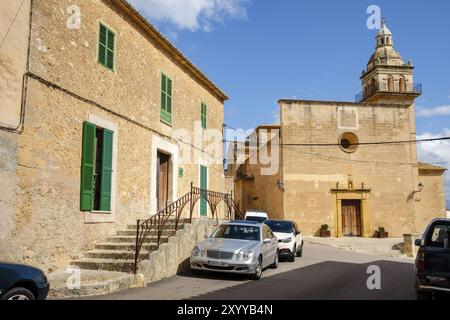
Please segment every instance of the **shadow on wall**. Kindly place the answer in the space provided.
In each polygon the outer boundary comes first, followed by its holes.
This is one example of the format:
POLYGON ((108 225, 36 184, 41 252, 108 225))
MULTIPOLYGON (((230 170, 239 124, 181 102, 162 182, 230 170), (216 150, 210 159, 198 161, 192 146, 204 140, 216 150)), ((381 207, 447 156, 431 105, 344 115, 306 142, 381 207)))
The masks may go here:
MULTIPOLYGON (((415 277, 413 264, 389 261, 377 261, 366 264, 357 264, 328 261, 264 278, 258 281, 246 281, 247 277, 232 275, 225 275, 205 274, 200 277, 211 279, 221 279, 241 281, 241 284, 194 298, 198 300, 233 300, 240 299, 263 300, 416 300, 414 285, 415 277), (373 265, 379 266, 381 270, 381 290, 368 290, 367 281, 370 275, 367 273, 368 267, 373 265)), ((194 277, 191 273, 182 276, 194 277)))

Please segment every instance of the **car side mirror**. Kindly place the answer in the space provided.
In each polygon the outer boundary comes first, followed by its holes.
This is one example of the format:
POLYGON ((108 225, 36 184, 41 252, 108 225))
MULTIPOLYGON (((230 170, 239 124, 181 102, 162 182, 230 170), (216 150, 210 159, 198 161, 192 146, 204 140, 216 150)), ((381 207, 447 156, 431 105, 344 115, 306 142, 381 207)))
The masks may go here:
POLYGON ((270 239, 265 239, 263 243, 265 244, 269 244, 273 241, 270 239))
POLYGON ((422 246, 422 240, 420 239, 416 239, 415 242, 415 246, 419 247, 422 246))

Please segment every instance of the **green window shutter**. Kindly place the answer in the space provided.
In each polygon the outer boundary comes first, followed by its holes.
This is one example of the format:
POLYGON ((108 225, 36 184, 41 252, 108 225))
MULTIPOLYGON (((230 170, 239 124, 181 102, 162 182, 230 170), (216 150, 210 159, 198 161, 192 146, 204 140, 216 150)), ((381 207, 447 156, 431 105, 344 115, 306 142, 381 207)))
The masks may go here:
POLYGON ((106 65, 106 61, 107 37, 107 30, 105 26, 101 24, 100 25, 99 36, 99 40, 98 51, 99 49, 98 56, 98 60, 100 64, 106 65))
POLYGON ((114 70, 115 66, 115 47, 116 37, 115 33, 102 24, 100 24, 99 36, 98 55, 98 62, 104 66, 109 69, 114 70))
POLYGON ((111 195, 112 177, 113 155, 113 132, 104 128, 103 135, 103 142, 102 159, 101 188, 100 211, 111 211, 111 195))
POLYGON ((169 124, 173 123, 172 122, 172 96, 173 84, 172 80, 167 77, 166 75, 162 74, 161 81, 161 120, 169 124))
POLYGON ((201 105, 201 118, 202 128, 205 129, 207 128, 207 107, 203 102, 201 105))
POLYGON ((207 206, 208 206, 203 190, 207 190, 208 178, 208 168, 204 166, 200 166, 200 189, 202 189, 202 196, 200 200, 200 215, 203 216, 207 216, 207 206))
POLYGON ((95 158, 95 143, 96 125, 88 122, 84 122, 83 126, 82 149, 81 181, 80 202, 80 211, 91 211, 93 207, 94 178, 95 158))
POLYGON ((112 31, 108 30, 108 36, 107 55, 107 67, 111 69, 112 70, 114 70, 115 62, 114 63, 115 39, 115 35, 112 31))

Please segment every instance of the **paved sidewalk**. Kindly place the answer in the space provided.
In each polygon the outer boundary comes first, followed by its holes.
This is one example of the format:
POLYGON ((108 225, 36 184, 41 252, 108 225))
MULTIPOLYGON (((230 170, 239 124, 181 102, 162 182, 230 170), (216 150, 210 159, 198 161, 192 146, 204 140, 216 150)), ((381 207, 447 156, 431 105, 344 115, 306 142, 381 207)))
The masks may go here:
POLYGON ((304 238, 305 242, 316 244, 329 246, 346 250, 351 251, 373 255, 395 258, 402 258, 411 260, 414 258, 409 258, 401 253, 403 245, 403 238, 389 238, 385 239, 369 238, 356 238, 351 237, 335 238, 329 238, 311 237, 305 236, 304 238))

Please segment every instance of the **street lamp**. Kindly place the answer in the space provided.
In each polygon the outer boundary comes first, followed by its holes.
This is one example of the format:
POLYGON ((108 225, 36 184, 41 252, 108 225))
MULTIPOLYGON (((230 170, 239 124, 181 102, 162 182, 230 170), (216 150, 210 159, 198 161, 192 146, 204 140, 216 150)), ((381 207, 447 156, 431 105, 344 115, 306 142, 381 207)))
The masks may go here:
POLYGON ((419 193, 423 191, 424 187, 423 183, 421 181, 418 186, 419 190, 418 193, 419 191, 419 193))

